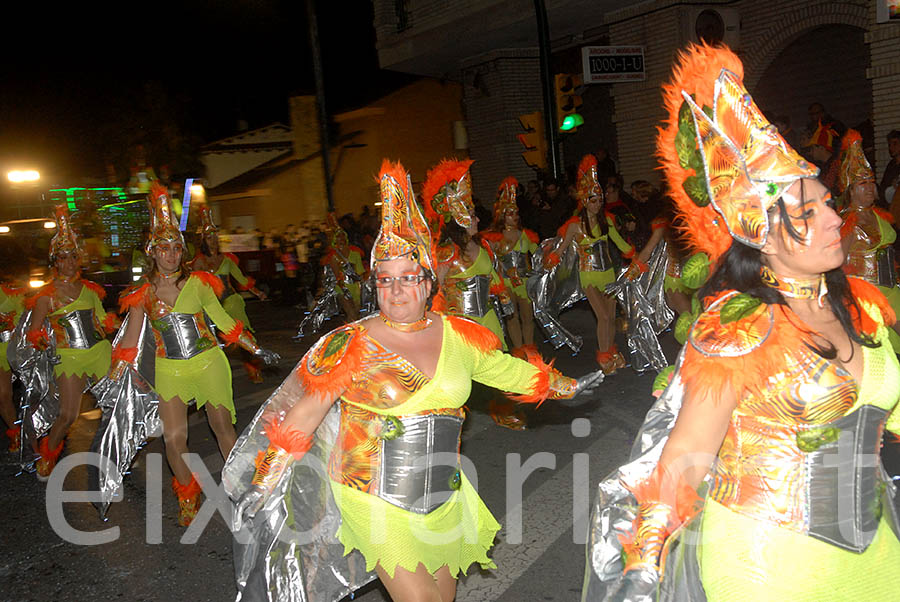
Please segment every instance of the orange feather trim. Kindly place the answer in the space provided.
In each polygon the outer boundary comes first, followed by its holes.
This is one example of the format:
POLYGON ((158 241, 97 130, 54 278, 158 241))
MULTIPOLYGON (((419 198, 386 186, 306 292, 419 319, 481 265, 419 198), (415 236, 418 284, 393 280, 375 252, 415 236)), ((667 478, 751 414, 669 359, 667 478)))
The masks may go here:
POLYGON ((220 279, 212 273, 204 271, 196 271, 191 273, 190 277, 193 278, 195 277, 203 283, 210 287, 213 291, 216 297, 220 297, 224 290, 224 285, 220 279))
POLYGON ((329 401, 333 399, 345 391, 351 383, 353 375, 359 372, 365 352, 365 347, 361 336, 352 336, 340 361, 329 370, 317 375, 308 371, 306 357, 302 359, 297 368, 297 373, 305 391, 329 401))
POLYGON ((34 309, 38 299, 44 297, 52 296, 55 292, 55 287, 52 281, 51 282, 42 287, 33 295, 25 299, 24 304, 27 309, 34 309))
POLYGON ((239 265, 239 260, 237 256, 233 253, 227 252, 223 254, 223 255, 232 261, 235 265, 239 265))
POLYGON ((247 282, 244 284, 237 283, 237 288, 242 291, 250 290, 255 287, 256 281, 252 276, 247 276, 247 282))
POLYGON ((895 220, 894 216, 889 212, 881 208, 876 207, 872 207, 873 212, 880 217, 889 223, 894 224, 895 220))
POLYGON ((301 459, 312 446, 314 440, 312 436, 306 434, 292 426, 280 423, 273 417, 266 425, 264 429, 271 445, 279 448, 293 455, 296 461, 301 459))
POLYGON ((447 307, 446 298, 442 290, 439 290, 432 299, 431 310, 435 312, 440 312, 442 313, 447 311, 447 307))
MULTIPOLYGON (((797 317, 792 320, 786 314, 786 308, 780 305, 773 305, 774 323, 766 340, 751 352, 735 357, 709 357, 700 352, 690 342, 685 347, 684 358, 680 373, 686 389, 692 397, 701 401, 716 400, 723 394, 733 394, 738 400, 748 392, 761 394, 770 376, 783 370, 785 355, 802 348, 811 342, 808 333, 802 330, 797 317)), ((720 325, 724 337, 739 338, 741 329, 746 327, 742 319, 731 323, 720 325)))
POLYGON ((360 248, 356 246, 350 244, 349 248, 350 252, 355 252, 359 254, 361 258, 365 255, 365 252, 360 248))
POLYGON ((501 241, 503 237, 503 233, 493 230, 489 230, 480 233, 482 240, 487 241, 494 243, 501 241))
POLYGON ((502 347, 500 340, 491 330, 471 320, 457 316, 447 316, 448 322, 455 332, 463 339, 465 343, 483 353, 487 353, 495 350, 500 351, 502 347))
POLYGON ((590 170, 598 165, 598 161, 593 154, 586 154, 581 160, 579 164, 577 173, 580 174, 589 172, 590 170))
POLYGON ((128 292, 119 298, 119 312, 123 314, 127 312, 130 308, 142 305, 145 303, 146 297, 150 289, 151 283, 147 282, 139 287, 128 292))
POLYGON ((84 286, 93 292, 102 300, 106 298, 106 292, 103 286, 88 280, 82 278, 81 282, 84 286))
POLYGON ((576 215, 570 218, 558 229, 557 234, 560 238, 565 238, 567 230, 571 224, 576 223, 580 223, 580 217, 576 215))
POLYGON ((440 189, 448 183, 452 181, 458 180, 467 172, 474 161, 470 160, 444 159, 428 171, 426 177, 423 187, 423 199, 426 206, 430 205, 433 197, 439 193, 440 189))
POLYGON ((518 186, 518 182, 516 178, 512 176, 507 176, 503 180, 498 187, 497 192, 498 197, 502 193, 507 186, 511 188, 515 191, 518 186))
POLYGON ((179 482, 176 477, 173 476, 172 481, 172 487, 176 495, 179 500, 192 498, 202 492, 202 488, 195 476, 192 472, 191 480, 188 484, 184 485, 179 482))
POLYGON ((663 100, 667 116, 662 127, 658 127, 657 152, 669 191, 681 218, 677 226, 685 240, 691 248, 706 252, 713 265, 733 242, 725 224, 711 204, 699 208, 684 191, 683 184, 687 177, 695 174, 694 170, 682 168, 676 149, 675 141, 678 130, 679 111, 683 102, 682 91, 695 95, 695 101, 700 107, 713 105, 715 81, 723 67, 732 71, 739 79, 743 79, 743 66, 739 58, 728 49, 692 44, 683 52, 679 53, 671 81, 663 85, 663 100))
POLYGON ((113 311, 107 312, 102 324, 103 327, 106 332, 110 332, 118 327, 120 323, 117 315, 113 311))
POLYGON ((23 295, 28 291, 23 287, 17 287, 10 285, 4 284, 0 284, 0 288, 6 295, 11 296, 19 296, 23 295))
POLYGON ((326 254, 321 257, 320 261, 320 265, 325 266, 329 264, 332 258, 336 256, 336 251, 332 247, 326 254))
POLYGON ((528 239, 533 243, 538 244, 540 241, 539 235, 535 232, 531 230, 527 229, 522 229, 528 239))
POLYGON ((45 349, 49 339, 47 331, 43 328, 33 330, 29 330, 26 334, 26 341, 35 349, 40 350, 45 349))
MULTIPOLYGON (((874 285, 860 278, 848 277, 851 295, 859 302, 865 302, 876 306, 880 312, 885 325, 890 328, 896 323, 897 319, 894 312, 884 294, 874 285)), ((875 334, 879 325, 862 307, 859 314, 851 305, 849 309, 855 326, 858 331, 870 336, 875 334)))
POLYGON ((506 293, 506 288, 503 283, 499 282, 490 286, 489 290, 489 294, 497 296, 500 296, 506 293))
POLYGON ((42 458, 50 460, 58 458, 62 451, 63 450, 64 440, 59 443, 55 449, 50 449, 49 444, 49 436, 45 436, 38 442, 38 452, 42 458))
POLYGON ((111 360, 113 364, 120 360, 128 363, 132 363, 136 360, 137 354, 137 347, 123 347, 117 346, 112 349, 111 360))
POLYGON ((535 403, 538 407, 551 395, 550 380, 550 372, 557 372, 553 367, 554 359, 549 364, 544 361, 540 354, 536 352, 536 348, 523 347, 521 350, 525 357, 523 359, 533 366, 536 370, 530 381, 529 386, 530 392, 525 394, 507 394, 508 397, 520 403, 535 403))
POLYGON ((234 326, 230 330, 222 332, 222 338, 226 343, 228 345, 234 345, 238 343, 240 338, 244 331, 244 326, 242 320, 236 320, 234 326))
POLYGON ((556 266, 561 262, 561 258, 559 254, 552 250, 547 256, 545 262, 545 267, 548 269, 556 266))
POLYGON ((858 142, 862 143, 862 137, 860 133, 856 130, 852 129, 848 129, 841 141, 841 149, 844 150, 848 149, 854 142, 858 142))

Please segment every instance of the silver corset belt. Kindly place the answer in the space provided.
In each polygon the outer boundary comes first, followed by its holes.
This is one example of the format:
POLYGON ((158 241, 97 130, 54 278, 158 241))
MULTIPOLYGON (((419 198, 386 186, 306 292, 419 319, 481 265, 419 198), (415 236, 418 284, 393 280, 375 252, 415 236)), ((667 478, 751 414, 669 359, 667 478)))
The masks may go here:
POLYGON ((62 327, 65 333, 68 346, 73 349, 88 349, 92 347, 103 338, 96 329, 94 323, 94 314, 92 309, 83 309, 70 312, 59 319, 59 323, 62 327))
POLYGON ((186 313, 171 312, 160 318, 152 321, 153 328, 159 332, 165 352, 166 359, 189 359, 212 347, 215 343, 200 333, 198 324, 194 315, 186 313))
POLYGON ((223 291, 220 297, 222 300, 230 296, 236 292, 232 286, 230 274, 215 274, 221 281, 223 285, 223 291))
POLYGON ((476 275, 458 282, 456 286, 462 290, 461 299, 461 311, 463 315, 479 317, 480 318, 486 315, 491 308, 489 301, 490 278, 486 275, 476 275))
POLYGON ((0 343, 5 343, 9 342, 14 331, 14 329, 9 329, 11 330, 0 331, 0 343))
MULTIPOLYGON (((896 509, 893 502, 894 485, 887 480, 880 458, 880 449, 887 411, 867 403, 851 414, 812 430, 819 434, 812 442, 813 449, 807 453, 809 510, 808 522, 810 535, 841 548, 859 553, 865 550, 874 538, 882 512, 886 513, 892 528, 897 532, 896 509), (816 448, 817 442, 824 442, 816 448)), ((808 441, 805 451, 810 449, 808 441)))
POLYGON ((510 252, 500 257, 499 261, 505 275, 516 269, 518 276, 524 278, 528 272, 527 259, 527 254, 521 251, 510 251, 510 252))
POLYGON ((587 254, 590 271, 605 271, 613 267, 609 252, 607 239, 600 239, 591 245, 587 250, 587 254))
POLYGON ((395 419, 393 433, 399 433, 394 438, 381 438, 381 463, 376 475, 378 496, 393 505, 420 514, 427 514, 446 502, 455 490, 459 489, 461 479, 459 469, 459 444, 463 420, 457 416, 434 415, 418 415, 395 419))
POLYGON ((878 285, 890 288, 897 284, 895 268, 895 251, 892 245, 888 245, 877 250, 876 255, 876 260, 878 285))

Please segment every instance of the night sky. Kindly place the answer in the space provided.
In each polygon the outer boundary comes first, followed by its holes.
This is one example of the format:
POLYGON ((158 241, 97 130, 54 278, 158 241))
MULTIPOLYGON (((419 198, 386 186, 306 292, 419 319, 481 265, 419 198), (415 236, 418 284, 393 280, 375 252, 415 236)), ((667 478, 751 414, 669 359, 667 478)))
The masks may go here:
MULTIPOLYGON (((171 163, 173 172, 193 170, 190 158, 201 144, 234 134, 241 119, 252 129, 277 121, 288 123, 288 96, 315 93, 304 0, 188 0, 175 3, 115 3, 110 11, 87 10, 85 2, 37 12, 26 9, 9 10, 4 19, 7 30, 16 29, 17 35, 2 38, 3 67, 0 71, 0 168, 37 167, 54 185, 71 185, 86 177, 104 178, 107 164, 115 166, 120 179, 125 177, 137 144, 144 144, 150 164, 171 163)), ((368 0, 317 1, 319 32, 324 62, 327 109, 332 113, 359 107, 409 81, 410 77, 378 70, 371 4, 368 0)))

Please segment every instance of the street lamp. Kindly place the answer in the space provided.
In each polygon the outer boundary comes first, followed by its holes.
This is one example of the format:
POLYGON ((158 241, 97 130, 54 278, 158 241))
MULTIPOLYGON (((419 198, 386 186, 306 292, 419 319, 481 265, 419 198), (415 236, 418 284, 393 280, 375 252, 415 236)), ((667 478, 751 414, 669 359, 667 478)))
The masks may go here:
POLYGON ((40 178, 40 173, 36 170, 13 170, 7 173, 8 180, 13 183, 37 182, 40 178))

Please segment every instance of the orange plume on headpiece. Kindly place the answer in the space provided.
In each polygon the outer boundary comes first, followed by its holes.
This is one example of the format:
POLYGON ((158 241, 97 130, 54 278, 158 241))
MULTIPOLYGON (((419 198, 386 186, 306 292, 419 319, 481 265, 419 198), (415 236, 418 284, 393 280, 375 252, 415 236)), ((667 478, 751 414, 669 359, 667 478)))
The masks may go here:
POLYGON ((184 246, 184 240, 171 207, 167 188, 154 180, 148 198, 151 216, 150 225, 150 237, 147 243, 146 251, 149 255, 154 247, 163 242, 177 242, 184 246))
POLYGON ((196 232, 202 237, 205 237, 212 234, 216 234, 218 229, 214 222, 212 217, 211 208, 207 205, 201 205, 199 208, 199 212, 200 224, 196 232))
POLYGON ((71 225, 68 207, 64 204, 60 204, 55 207, 54 216, 56 223, 56 233, 52 239, 50 245, 50 252, 51 264, 56 256, 62 253, 78 252, 80 254, 83 252, 79 244, 78 239, 71 225))
POLYGON ((386 158, 382 165, 379 178, 382 212, 381 226, 373 246, 371 256, 371 265, 373 272, 377 262, 406 257, 415 261, 434 275, 434 265, 431 254, 431 234, 413 195, 411 178, 399 162, 393 163, 386 158))
POLYGON ((502 226, 503 214, 507 211, 515 210, 518 211, 517 196, 518 181, 513 176, 508 176, 500 184, 497 191, 497 199, 494 205, 493 214, 493 221, 496 226, 502 226))
POLYGON ((577 173, 576 182, 576 196, 579 208, 583 207, 590 198, 597 196, 603 198, 603 189, 599 182, 597 170, 598 162, 596 158, 593 154, 587 154, 580 161, 577 173))
POLYGON ((786 143, 775 127, 766 120, 742 84, 743 68, 739 58, 727 48, 692 44, 678 56, 671 80, 663 86, 664 103, 668 116, 663 126, 658 129, 657 151, 675 206, 683 219, 681 227, 689 244, 696 249, 707 253, 713 262, 727 250, 734 239, 758 249, 765 243, 768 233, 767 211, 795 181, 801 178, 815 178, 819 170, 804 160, 786 143))
POLYGON ((474 160, 444 159, 428 171, 423 187, 423 200, 426 216, 430 223, 441 226, 451 219, 463 228, 467 228, 471 226, 474 213, 471 179, 469 169, 474 160))
POLYGON ((874 173, 864 153, 862 146, 862 136, 857 130, 849 129, 844 136, 841 142, 841 161, 837 181, 838 190, 842 195, 851 185, 867 180, 874 180, 874 173))

